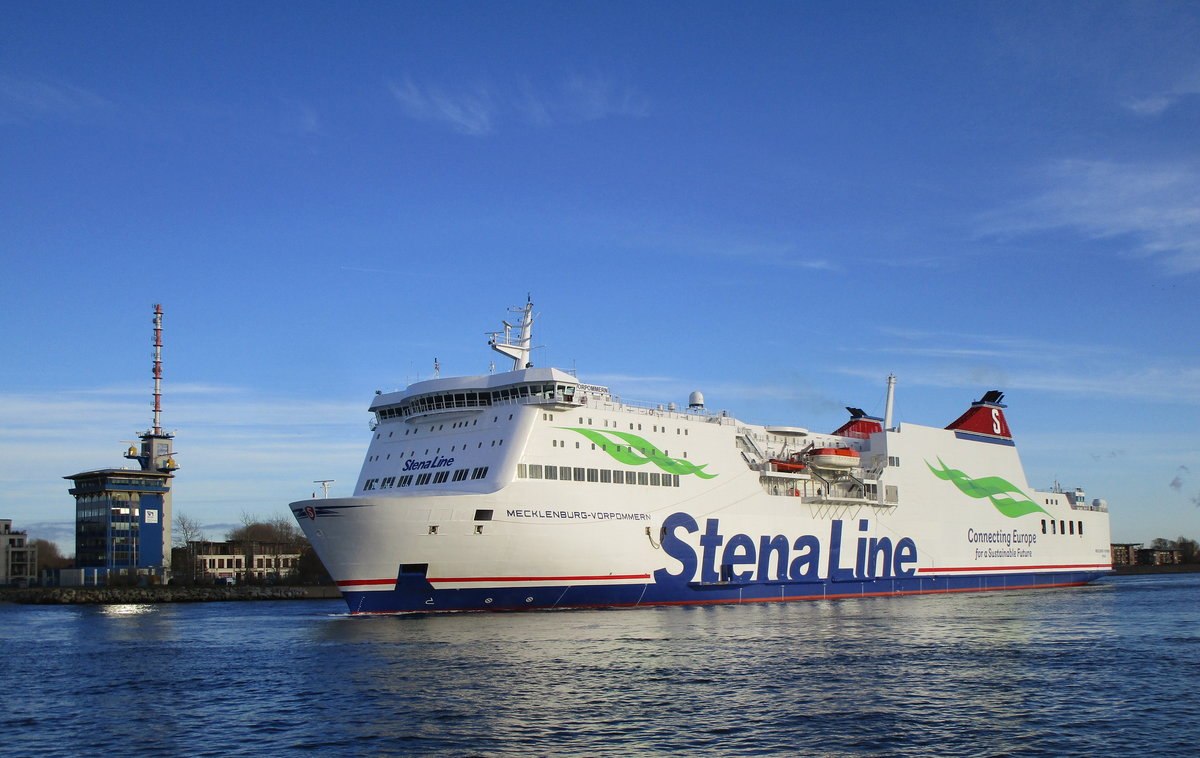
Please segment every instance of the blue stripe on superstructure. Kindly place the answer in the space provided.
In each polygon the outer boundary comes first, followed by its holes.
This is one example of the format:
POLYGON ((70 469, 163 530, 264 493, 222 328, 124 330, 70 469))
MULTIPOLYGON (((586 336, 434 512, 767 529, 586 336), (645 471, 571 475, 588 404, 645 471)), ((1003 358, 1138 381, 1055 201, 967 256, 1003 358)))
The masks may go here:
POLYGON ((984 442, 1007 446, 1015 446, 1013 439, 1000 438, 960 431, 955 431, 956 438, 965 440, 984 442))
POLYGON ((422 579, 403 579, 394 590, 359 591, 343 590, 343 596, 351 613, 384 613, 536 609, 795 601, 801 600, 1043 588, 1086 584, 1110 572, 1103 570, 1089 569, 1068 571, 935 576, 839 582, 782 582, 735 584, 660 583, 595 585, 552 585, 533 587, 498 587, 451 589, 435 589, 422 579))

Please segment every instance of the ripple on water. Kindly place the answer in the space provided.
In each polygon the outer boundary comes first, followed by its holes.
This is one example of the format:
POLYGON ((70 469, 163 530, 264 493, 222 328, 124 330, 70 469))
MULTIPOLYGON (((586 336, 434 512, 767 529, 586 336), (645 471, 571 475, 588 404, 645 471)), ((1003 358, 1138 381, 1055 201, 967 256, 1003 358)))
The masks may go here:
POLYGON ((1200 646, 1194 628, 1200 577, 1115 579, 1077 590, 870 599, 748 606, 366 618, 348 617, 337 602, 268 602, 95 609, 0 606, 0 655, 6 662, 6 732, 32 755, 59 756, 118 751, 124 755, 590 755, 1017 756, 1143 752, 1191 758, 1200 712, 1188 689, 1200 671, 1200 646))

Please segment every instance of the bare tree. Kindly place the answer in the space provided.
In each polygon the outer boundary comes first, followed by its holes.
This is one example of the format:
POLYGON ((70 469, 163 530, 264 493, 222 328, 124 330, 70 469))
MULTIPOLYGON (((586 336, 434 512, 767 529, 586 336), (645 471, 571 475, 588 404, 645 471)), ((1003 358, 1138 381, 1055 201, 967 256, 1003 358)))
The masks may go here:
POLYGON ((242 579, 247 582, 253 575, 252 563, 255 559, 256 550, 265 551, 272 555, 283 553, 300 553, 308 543, 293 519, 287 516, 277 516, 264 521, 251 514, 242 512, 242 526, 231 530, 226 535, 227 541, 241 544, 241 550, 246 571, 242 579))
POLYGON ((37 549, 37 563, 36 570, 39 577, 43 569, 54 569, 69 568, 73 562, 71 558, 62 556, 56 543, 43 539, 34 539, 31 545, 37 549))
POLYGON ((1180 550, 1182 563, 1196 563, 1198 558, 1200 558, 1200 545, 1195 541, 1185 537, 1181 536, 1175 541, 1175 547, 1180 550))
POLYGON ((173 521, 172 542, 177 548, 181 548, 184 561, 182 566, 174 566, 173 575, 190 583, 197 579, 197 568, 196 543, 204 540, 205 535, 198 521, 181 512, 174 515, 173 521))
POLYGON ((199 541, 204 539, 203 530, 197 521, 182 512, 174 515, 173 524, 173 546, 178 547, 187 547, 189 542, 199 541))

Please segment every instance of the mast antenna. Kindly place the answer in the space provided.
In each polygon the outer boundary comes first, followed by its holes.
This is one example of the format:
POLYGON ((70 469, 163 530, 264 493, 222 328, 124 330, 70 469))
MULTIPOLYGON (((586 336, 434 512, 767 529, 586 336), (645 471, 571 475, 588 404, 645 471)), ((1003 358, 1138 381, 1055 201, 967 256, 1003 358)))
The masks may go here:
POLYGON ((527 295, 527 302, 524 306, 510 307, 509 312, 521 314, 521 321, 517 324, 511 324, 506 321, 502 321, 504 328, 503 332, 491 332, 489 343, 492 349, 512 359, 514 371, 532 367, 530 356, 533 348, 531 339, 532 333, 531 327, 534 320, 533 307, 531 297, 527 295), (512 333, 518 329, 516 336, 512 333))
POLYGON ((891 430, 893 421, 894 399, 894 391, 896 382, 896 378, 894 374, 890 374, 887 378, 887 384, 884 419, 883 426, 884 430, 891 430))
POLYGON ((162 348, 162 320, 163 312, 161 304, 155 304, 154 317, 154 328, 153 335, 154 357, 153 370, 154 382, 153 435, 161 435, 161 390, 162 368, 161 352, 162 348))

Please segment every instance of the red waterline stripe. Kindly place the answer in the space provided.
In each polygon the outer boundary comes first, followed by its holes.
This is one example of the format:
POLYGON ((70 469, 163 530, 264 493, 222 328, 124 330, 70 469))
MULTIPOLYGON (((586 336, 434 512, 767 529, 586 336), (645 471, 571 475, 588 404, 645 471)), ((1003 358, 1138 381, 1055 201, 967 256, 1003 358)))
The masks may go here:
POLYGON ((1073 564, 1069 565, 1008 566, 974 567, 939 567, 917 568, 918 573, 965 572, 986 572, 1028 570, 1048 570, 1089 568, 1098 569, 1112 569, 1111 564, 1073 564))
POLYGON ((476 582, 519 582, 542 581, 586 581, 611 580, 649 579, 651 574, 638 574, 634 575, 570 576, 544 576, 522 577, 454 577, 428 578, 429 583, 476 582))

